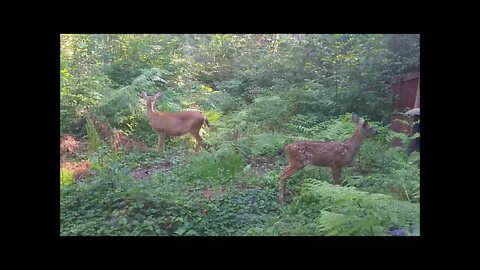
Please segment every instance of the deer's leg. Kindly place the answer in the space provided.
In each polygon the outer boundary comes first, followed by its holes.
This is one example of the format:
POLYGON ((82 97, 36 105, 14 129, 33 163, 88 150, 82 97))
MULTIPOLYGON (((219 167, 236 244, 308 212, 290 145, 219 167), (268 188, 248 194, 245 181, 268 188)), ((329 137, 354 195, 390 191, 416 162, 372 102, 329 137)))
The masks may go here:
POLYGON ((200 135, 200 130, 196 131, 194 131, 190 133, 195 139, 197 142, 197 146, 196 144, 195 150, 199 150, 200 147, 203 147, 203 139, 200 135))
POLYGON ((166 133, 162 132, 163 133, 158 133, 159 136, 158 141, 158 145, 157 147, 158 151, 162 151, 164 150, 164 146, 166 137, 166 133))
POLYGON ((333 183, 336 185, 340 185, 341 183, 341 172, 342 168, 340 167, 331 167, 331 170, 333 179, 333 183))
POLYGON ((285 195, 286 184, 287 178, 294 174, 296 172, 304 167, 305 166, 295 166, 291 164, 285 168, 280 177, 279 197, 279 201, 280 203, 284 203, 285 195))

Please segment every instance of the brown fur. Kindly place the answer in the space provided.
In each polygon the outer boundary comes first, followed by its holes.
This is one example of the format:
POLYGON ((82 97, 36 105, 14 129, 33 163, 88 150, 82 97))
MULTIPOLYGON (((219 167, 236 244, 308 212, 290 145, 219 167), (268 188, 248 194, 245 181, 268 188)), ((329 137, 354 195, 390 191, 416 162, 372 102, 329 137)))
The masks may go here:
POLYGON ((283 203, 285 198, 286 179, 309 164, 317 166, 330 167, 333 179, 333 183, 339 185, 341 182, 341 173, 342 167, 351 164, 364 139, 376 131, 369 126, 367 120, 360 124, 358 115, 352 113, 352 119, 356 126, 356 131, 350 140, 342 142, 299 141, 285 146, 284 151, 287 156, 289 164, 284 170, 280 176, 279 199, 280 203, 283 203))
POLYGON ((172 112, 161 112, 155 111, 154 106, 155 101, 160 97, 161 93, 158 93, 153 96, 148 96, 144 91, 143 96, 146 101, 147 113, 151 126, 159 134, 158 146, 158 150, 161 151, 164 149, 164 144, 166 135, 181 136, 187 134, 187 133, 191 135, 196 139, 197 143, 196 150, 203 146, 203 139, 200 134, 200 131, 204 123, 208 124, 208 119, 202 113, 194 111, 172 112))

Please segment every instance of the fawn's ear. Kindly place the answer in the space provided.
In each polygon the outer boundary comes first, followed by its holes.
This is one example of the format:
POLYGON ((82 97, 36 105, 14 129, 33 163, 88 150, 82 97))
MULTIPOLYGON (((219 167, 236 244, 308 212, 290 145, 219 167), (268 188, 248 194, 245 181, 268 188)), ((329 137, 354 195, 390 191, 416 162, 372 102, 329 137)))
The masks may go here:
POLYGON ((161 93, 159 92, 153 96, 155 97, 153 98, 158 99, 161 95, 161 93))
POLYGON ((352 115, 352 119, 353 123, 358 124, 360 119, 359 120, 359 116, 355 113, 353 111, 352 115))
POLYGON ((147 97, 147 96, 146 92, 144 92, 143 91, 142 96, 145 100, 147 97))

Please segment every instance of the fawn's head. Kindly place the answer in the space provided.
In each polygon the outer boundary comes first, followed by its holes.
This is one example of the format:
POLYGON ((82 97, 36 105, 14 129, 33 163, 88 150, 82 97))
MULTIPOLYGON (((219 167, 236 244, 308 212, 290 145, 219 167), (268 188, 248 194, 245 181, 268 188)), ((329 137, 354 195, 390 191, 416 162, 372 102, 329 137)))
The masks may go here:
POLYGON ((152 96, 148 96, 145 91, 144 93, 143 91, 142 96, 142 97, 146 100, 147 104, 150 103, 152 103, 156 101, 161 95, 161 93, 160 92, 152 96))
POLYGON ((364 138, 376 133, 376 131, 374 128, 370 127, 367 120, 366 120, 362 123, 360 123, 360 119, 358 115, 356 113, 352 113, 352 120, 356 125, 356 131, 364 138))

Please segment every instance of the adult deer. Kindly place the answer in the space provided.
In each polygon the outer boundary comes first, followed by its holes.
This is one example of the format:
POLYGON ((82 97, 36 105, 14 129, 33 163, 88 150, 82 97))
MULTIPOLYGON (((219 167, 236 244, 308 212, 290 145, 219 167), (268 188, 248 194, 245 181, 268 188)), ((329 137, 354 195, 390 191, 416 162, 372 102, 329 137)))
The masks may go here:
POLYGON ((359 117, 356 113, 352 113, 352 120, 356 125, 356 129, 354 134, 351 139, 341 142, 300 141, 286 145, 282 151, 288 156, 289 165, 285 168, 280 177, 279 198, 279 202, 283 204, 285 197, 286 179, 309 164, 317 166, 330 167, 333 179, 333 183, 339 185, 341 182, 341 173, 342 167, 351 164, 356 154, 360 148, 365 138, 370 135, 376 133, 375 129, 369 127, 367 120, 360 124, 359 117))
POLYGON ((159 151, 163 151, 165 142, 166 135, 181 136, 188 133, 192 135, 197 142, 195 150, 197 150, 201 147, 203 147, 203 139, 200 134, 200 130, 205 122, 208 126, 209 122, 206 116, 199 112, 194 111, 172 112, 159 112, 154 109, 154 102, 161 96, 161 92, 149 97, 145 92, 142 93, 144 100, 145 98, 146 104, 147 115, 153 129, 158 133, 159 137, 157 147, 159 151))

